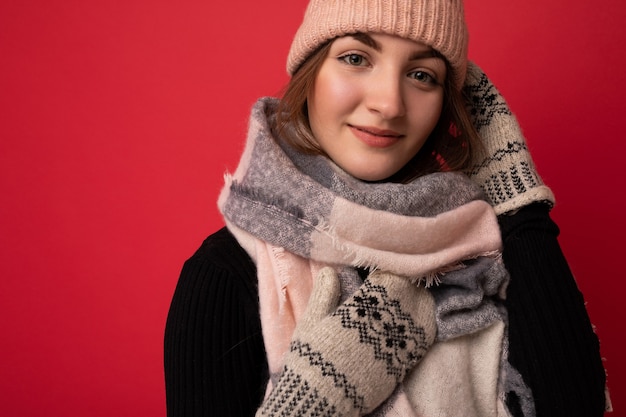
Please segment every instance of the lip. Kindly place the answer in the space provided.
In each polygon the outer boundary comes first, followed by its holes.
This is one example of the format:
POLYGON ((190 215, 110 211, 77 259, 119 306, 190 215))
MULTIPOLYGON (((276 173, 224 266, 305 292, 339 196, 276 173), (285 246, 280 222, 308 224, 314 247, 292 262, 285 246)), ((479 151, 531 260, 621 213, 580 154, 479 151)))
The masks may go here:
POLYGON ((348 125, 353 135, 369 146, 373 147, 382 148, 388 147, 394 144, 404 136, 400 133, 396 131, 369 126, 364 126, 348 125))

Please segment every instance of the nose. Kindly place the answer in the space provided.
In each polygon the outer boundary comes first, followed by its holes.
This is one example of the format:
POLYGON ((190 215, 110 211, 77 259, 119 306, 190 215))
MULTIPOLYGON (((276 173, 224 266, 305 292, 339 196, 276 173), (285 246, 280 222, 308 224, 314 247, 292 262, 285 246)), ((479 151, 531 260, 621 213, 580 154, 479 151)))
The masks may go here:
POLYGON ((401 77, 388 71, 380 71, 368 85, 367 90, 366 105, 370 111, 379 114, 383 119, 388 120, 403 116, 406 112, 405 102, 402 87, 402 82, 401 77))

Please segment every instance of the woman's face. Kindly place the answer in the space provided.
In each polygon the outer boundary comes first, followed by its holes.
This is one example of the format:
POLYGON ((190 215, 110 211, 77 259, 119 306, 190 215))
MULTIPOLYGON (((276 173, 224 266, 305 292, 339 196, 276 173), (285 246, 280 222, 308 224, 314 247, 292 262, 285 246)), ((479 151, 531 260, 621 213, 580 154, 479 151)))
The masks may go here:
POLYGON ((446 65, 442 59, 434 56, 431 48, 411 40, 383 34, 357 34, 336 39, 331 46, 328 54, 321 66, 312 89, 307 98, 309 122, 314 136, 322 150, 339 166, 354 177, 367 181, 377 181, 386 179, 397 172, 418 153, 437 123, 442 110, 443 96, 443 85, 446 75, 446 65))

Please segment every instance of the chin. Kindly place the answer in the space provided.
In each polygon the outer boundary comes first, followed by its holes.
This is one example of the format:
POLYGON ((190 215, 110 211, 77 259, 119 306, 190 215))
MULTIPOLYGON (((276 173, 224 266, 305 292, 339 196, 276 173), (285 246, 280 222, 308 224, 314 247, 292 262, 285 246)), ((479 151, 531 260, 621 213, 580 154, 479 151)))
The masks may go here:
POLYGON ((358 179, 367 182, 379 182, 384 181, 394 175, 396 171, 390 173, 384 172, 348 172, 349 174, 358 179))

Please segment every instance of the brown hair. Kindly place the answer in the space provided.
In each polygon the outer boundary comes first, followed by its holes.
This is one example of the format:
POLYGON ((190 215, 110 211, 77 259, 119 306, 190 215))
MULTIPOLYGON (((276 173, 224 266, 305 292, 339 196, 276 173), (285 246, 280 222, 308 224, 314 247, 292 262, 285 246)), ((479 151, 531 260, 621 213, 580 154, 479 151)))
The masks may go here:
MULTIPOLYGON (((442 171, 462 171, 468 169, 474 153, 482 147, 481 140, 469 116, 462 90, 455 88, 450 64, 443 56, 435 51, 437 56, 446 62, 448 74, 444 83, 444 97, 442 113, 436 126, 419 152, 399 171, 385 181, 405 183, 422 175, 442 171)), ((326 58, 332 41, 321 46, 297 69, 284 91, 278 109, 274 128, 275 134, 300 151, 305 153, 325 155, 312 133, 308 119, 307 96, 313 87, 315 79, 323 62, 326 58)))
POLYGON ((332 42, 327 42, 319 47, 296 71, 290 80, 285 89, 278 107, 275 128, 277 134, 293 147, 304 153, 324 154, 314 137, 310 127, 308 116, 307 99, 309 93, 313 87, 315 79, 323 62, 326 58, 332 42), (295 134, 286 134, 287 126, 293 127, 295 134))

